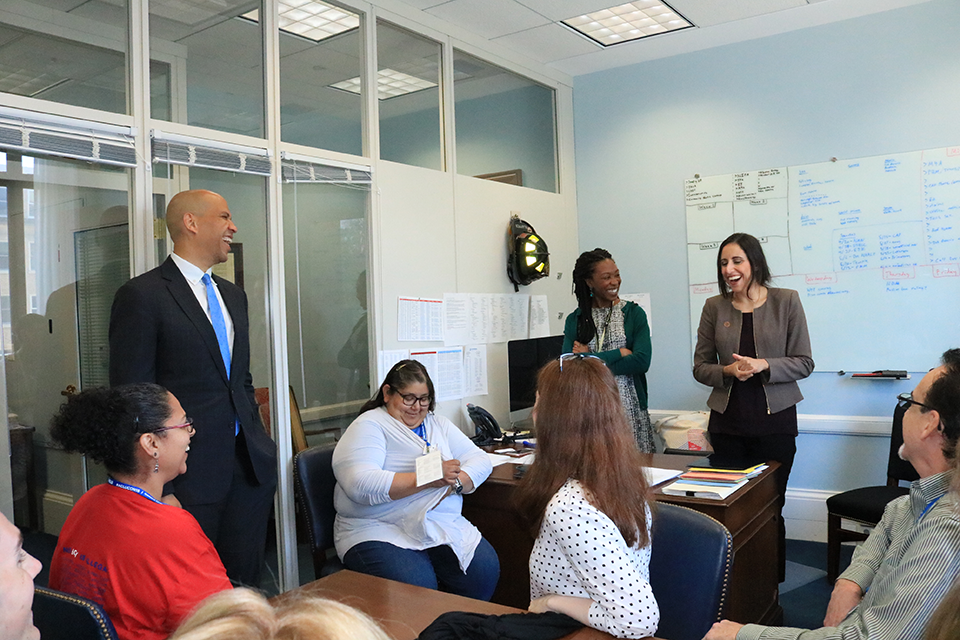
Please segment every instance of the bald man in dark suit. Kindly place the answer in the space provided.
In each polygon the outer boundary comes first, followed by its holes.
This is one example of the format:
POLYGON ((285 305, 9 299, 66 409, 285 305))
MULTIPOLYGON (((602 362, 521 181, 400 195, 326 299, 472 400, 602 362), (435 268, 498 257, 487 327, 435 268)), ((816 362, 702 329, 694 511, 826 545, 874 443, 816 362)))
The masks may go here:
POLYGON ((174 480, 165 501, 180 505, 194 515, 218 551, 232 582, 258 588, 263 563, 268 519, 277 482, 277 449, 260 424, 249 367, 250 351, 246 294, 239 287, 210 273, 213 266, 227 260, 233 235, 237 230, 225 199, 210 191, 195 190, 178 193, 169 203, 165 217, 175 250, 162 265, 125 283, 117 292, 112 307, 110 327, 110 384, 153 382, 168 388, 179 400, 197 430, 190 447, 187 472, 174 480))

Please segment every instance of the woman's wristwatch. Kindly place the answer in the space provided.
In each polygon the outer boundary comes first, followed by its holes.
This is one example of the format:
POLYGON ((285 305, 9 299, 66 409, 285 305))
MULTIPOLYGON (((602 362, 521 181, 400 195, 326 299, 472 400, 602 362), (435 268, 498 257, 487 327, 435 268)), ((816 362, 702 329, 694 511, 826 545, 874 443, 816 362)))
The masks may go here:
POLYGON ((454 493, 458 495, 462 494, 463 490, 463 485, 458 476, 455 480, 453 487, 454 487, 454 493))

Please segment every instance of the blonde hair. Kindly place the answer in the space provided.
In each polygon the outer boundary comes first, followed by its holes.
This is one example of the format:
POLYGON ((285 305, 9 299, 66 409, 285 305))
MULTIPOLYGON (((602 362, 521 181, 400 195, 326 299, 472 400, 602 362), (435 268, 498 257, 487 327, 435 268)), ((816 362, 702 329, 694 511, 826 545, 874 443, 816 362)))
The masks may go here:
POLYGON ((924 640, 954 640, 960 636, 960 579, 955 579, 953 586, 933 613, 926 628, 924 636, 924 640))
POLYGON ((373 619, 354 608, 331 599, 303 596, 289 596, 275 608, 260 593, 240 588, 219 593, 206 599, 191 616, 187 619, 168 640, 298 640, 304 638, 315 640, 391 640, 373 619))

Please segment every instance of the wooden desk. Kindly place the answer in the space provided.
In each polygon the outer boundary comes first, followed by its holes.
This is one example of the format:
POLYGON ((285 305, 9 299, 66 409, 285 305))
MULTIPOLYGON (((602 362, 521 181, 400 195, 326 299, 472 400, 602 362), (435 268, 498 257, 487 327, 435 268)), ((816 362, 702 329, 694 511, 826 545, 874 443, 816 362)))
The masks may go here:
MULTIPOLYGON (((778 552, 777 493, 773 471, 780 465, 772 461, 769 468, 739 491, 723 501, 662 495, 658 490, 655 500, 684 506, 709 515, 724 524, 732 532, 734 561, 724 617, 742 623, 752 622, 775 625, 782 622, 782 609, 779 604, 777 556, 778 552)), ((498 553, 501 566, 501 577, 492 602, 522 608, 529 604, 529 557, 533 543, 533 537, 513 507, 512 494, 518 481, 513 478, 516 465, 506 464, 494 468, 492 476, 472 494, 464 496, 463 515, 476 525, 498 553)), ((649 466, 673 469, 685 469, 692 457, 680 455, 646 454, 649 466)))
MULTIPOLYGON (((278 596, 273 601, 280 602, 294 594, 324 597, 355 607, 375 619, 394 640, 415 640, 421 632, 441 614, 451 611, 461 611, 488 614, 520 613, 518 609, 423 588, 350 571, 346 569, 278 596)), ((611 640, 612 636, 590 628, 583 628, 567 636, 565 640, 611 640)))

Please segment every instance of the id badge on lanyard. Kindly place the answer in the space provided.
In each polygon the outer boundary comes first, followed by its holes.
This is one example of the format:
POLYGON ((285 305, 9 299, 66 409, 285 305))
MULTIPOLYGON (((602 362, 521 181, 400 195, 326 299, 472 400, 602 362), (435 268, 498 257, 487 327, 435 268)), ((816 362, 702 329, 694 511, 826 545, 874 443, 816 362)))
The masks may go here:
POLYGON ((432 447, 428 445, 426 449, 426 453, 416 459, 416 486, 422 486, 440 479, 443 477, 443 469, 441 453, 437 447, 432 447))

